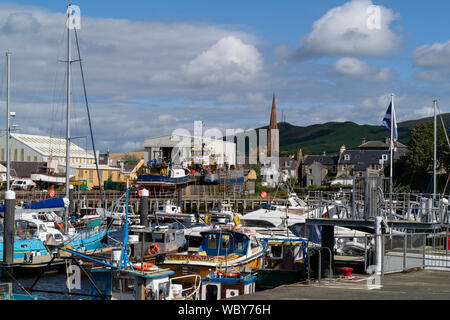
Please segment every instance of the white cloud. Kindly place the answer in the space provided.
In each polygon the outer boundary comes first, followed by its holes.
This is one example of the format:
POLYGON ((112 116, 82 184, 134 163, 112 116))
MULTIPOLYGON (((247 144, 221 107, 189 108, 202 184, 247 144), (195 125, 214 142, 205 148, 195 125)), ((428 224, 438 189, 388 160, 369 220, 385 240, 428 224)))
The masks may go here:
POLYGON ((321 18, 314 23, 311 32, 301 41, 302 47, 297 51, 297 56, 301 58, 313 56, 343 56, 341 55, 371 56, 382 55, 396 48, 400 39, 399 36, 389 29, 390 23, 399 17, 392 10, 378 5, 379 11, 379 26, 376 28, 368 27, 368 21, 371 17, 371 13, 366 10, 374 4, 369 0, 354 0, 343 5, 330 10, 321 18))
POLYGON ((391 76, 391 72, 390 68, 382 68, 369 66, 366 62, 355 58, 348 57, 344 57, 336 61, 334 65, 334 69, 337 73, 348 76, 355 76, 370 82, 384 82, 389 80, 391 76))
POLYGON ((229 36, 221 39, 215 44, 207 50, 203 52, 187 64, 182 66, 182 70, 188 80, 201 85, 208 85, 220 83, 234 83, 238 85, 255 80, 261 73, 263 69, 263 57, 255 47, 244 43, 239 39, 233 36, 229 36))
POLYGON ((424 45, 419 47, 414 50, 412 57, 413 62, 416 66, 425 67, 433 67, 450 66, 450 41, 445 43, 441 43, 437 42, 432 45, 424 45))
POLYGON ((450 79, 450 41, 443 43, 436 42, 432 45, 424 45, 415 49, 412 55, 412 60, 415 66, 419 67, 420 70, 415 74, 417 78, 425 81, 438 83, 446 81, 450 79))

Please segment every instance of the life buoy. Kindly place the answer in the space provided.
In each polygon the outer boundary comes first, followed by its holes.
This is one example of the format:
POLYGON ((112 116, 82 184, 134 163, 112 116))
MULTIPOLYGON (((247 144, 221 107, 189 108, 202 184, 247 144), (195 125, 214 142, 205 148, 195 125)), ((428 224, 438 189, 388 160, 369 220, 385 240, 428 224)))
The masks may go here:
POLYGON ((219 272, 223 277, 228 278, 236 277, 240 275, 240 272, 219 272))
POLYGON ((139 263, 133 265, 134 269, 148 271, 150 271, 152 267, 153 269, 155 266, 155 265, 148 263, 143 263, 142 265, 139 263))
POLYGON ((49 197, 51 198, 55 197, 55 190, 51 189, 49 191, 49 197))
POLYGON ((151 255, 155 255, 159 253, 160 252, 160 248, 158 244, 154 243, 153 243, 148 246, 148 254, 151 255))

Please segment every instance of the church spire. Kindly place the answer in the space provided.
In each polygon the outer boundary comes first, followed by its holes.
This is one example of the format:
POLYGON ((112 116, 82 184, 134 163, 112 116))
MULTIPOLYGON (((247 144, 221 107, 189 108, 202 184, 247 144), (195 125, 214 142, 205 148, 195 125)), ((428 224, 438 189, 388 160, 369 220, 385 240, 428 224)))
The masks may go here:
POLYGON ((273 96, 272 107, 271 112, 269 129, 267 133, 267 150, 273 157, 274 155, 278 156, 279 152, 279 135, 277 122, 276 111, 276 106, 275 93, 274 91, 273 96))
POLYGON ((277 120, 276 112, 276 108, 275 91, 273 94, 272 108, 271 112, 270 125, 269 129, 278 129, 277 120))

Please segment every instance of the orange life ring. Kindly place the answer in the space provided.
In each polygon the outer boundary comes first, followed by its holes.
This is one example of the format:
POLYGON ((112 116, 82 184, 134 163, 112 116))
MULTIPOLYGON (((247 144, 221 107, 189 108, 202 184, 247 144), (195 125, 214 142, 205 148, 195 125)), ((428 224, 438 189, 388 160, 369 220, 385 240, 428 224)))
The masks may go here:
POLYGON ((240 272, 219 272, 221 275, 227 278, 236 277, 240 275, 240 272))
POLYGON ((143 269, 145 271, 150 271, 151 268, 155 267, 154 265, 149 263, 144 263, 141 267, 141 264, 139 263, 133 265, 134 269, 140 270, 143 269))
POLYGON ((49 191, 49 197, 51 198, 55 197, 55 190, 51 189, 49 191))
POLYGON ((160 248, 158 244, 154 243, 152 243, 148 246, 148 250, 147 250, 149 255, 155 255, 159 253, 160 252, 160 248))

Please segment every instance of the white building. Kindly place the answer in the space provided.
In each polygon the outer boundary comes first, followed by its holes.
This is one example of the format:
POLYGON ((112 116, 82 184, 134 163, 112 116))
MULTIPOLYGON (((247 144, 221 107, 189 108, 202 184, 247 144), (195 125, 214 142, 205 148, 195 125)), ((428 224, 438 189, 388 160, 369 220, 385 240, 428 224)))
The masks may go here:
MULTIPOLYGON (((65 172, 66 158, 66 139, 54 138, 46 136, 42 136, 12 133, 10 141, 10 161, 29 162, 47 162, 57 166, 59 170, 65 172)), ((70 167, 73 168, 83 165, 91 165, 95 163, 94 153, 92 151, 88 151, 72 143, 70 145, 70 167)), ((0 137, 0 161, 6 161, 6 133, 0 137)))
POLYGON ((236 165, 236 143, 216 139, 177 134, 172 134, 158 137, 145 139, 144 146, 144 158, 146 163, 150 160, 156 159, 159 162, 171 162, 175 164, 181 164, 186 167, 192 163, 210 165, 215 164, 219 166, 228 165, 236 165))

